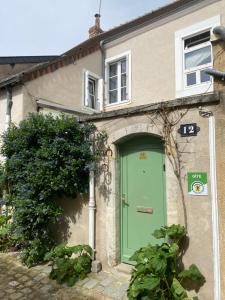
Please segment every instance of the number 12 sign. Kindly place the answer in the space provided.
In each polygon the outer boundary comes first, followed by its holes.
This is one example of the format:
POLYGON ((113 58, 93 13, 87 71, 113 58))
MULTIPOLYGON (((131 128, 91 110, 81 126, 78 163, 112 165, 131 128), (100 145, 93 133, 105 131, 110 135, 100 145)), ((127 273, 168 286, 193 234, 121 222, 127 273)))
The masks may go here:
POLYGON ((181 135, 181 137, 196 136, 197 136, 197 134, 200 130, 200 129, 197 125, 196 123, 193 123, 189 124, 184 124, 180 125, 180 128, 178 129, 178 133, 182 134, 181 135))

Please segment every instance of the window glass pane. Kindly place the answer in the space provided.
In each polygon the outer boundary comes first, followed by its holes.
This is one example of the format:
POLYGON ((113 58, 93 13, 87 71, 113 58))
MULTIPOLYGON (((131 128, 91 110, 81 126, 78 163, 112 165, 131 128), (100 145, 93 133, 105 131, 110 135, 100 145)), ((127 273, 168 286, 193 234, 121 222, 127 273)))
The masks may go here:
POLYGON ((125 59, 121 61, 121 73, 126 73, 126 59, 125 59))
POLYGON ((125 87, 126 85, 126 74, 122 74, 121 77, 121 87, 125 87))
POLYGON ((110 64, 109 69, 109 75, 110 77, 118 75, 117 74, 117 63, 113 63, 115 64, 110 64))
POLYGON ((206 73, 205 74, 205 70, 202 70, 200 73, 200 78, 201 82, 207 82, 211 81, 211 76, 206 73))
POLYGON ((195 73, 191 73, 187 74, 187 86, 195 85, 196 83, 196 73, 194 72, 195 73))
POLYGON ((211 62, 211 46, 209 46, 196 50, 190 52, 185 54, 185 68, 187 69, 197 67, 202 65, 207 64, 211 62))
POLYGON ((125 88, 121 88, 121 101, 126 100, 127 100, 126 86, 125 88))
POLYGON ((112 103, 116 103, 118 101, 117 96, 117 90, 113 90, 115 91, 110 91, 109 94, 109 103, 111 104, 112 103))
POLYGON ((117 89, 117 77, 112 77, 114 78, 110 78, 109 83, 109 90, 113 90, 117 89))
POLYGON ((88 87, 89 93, 93 95, 95 94, 95 81, 90 79, 89 78, 88 87))
POLYGON ((94 109, 95 107, 95 97, 93 95, 89 95, 89 106, 88 104, 89 107, 94 109))

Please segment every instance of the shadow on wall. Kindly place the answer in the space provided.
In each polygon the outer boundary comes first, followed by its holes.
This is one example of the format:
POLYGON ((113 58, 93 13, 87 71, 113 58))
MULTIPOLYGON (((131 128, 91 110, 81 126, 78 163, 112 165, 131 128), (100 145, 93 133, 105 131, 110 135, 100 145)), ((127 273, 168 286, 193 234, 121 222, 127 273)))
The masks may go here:
POLYGON ((78 223, 83 211, 83 207, 88 204, 88 196, 89 195, 85 194, 77 197, 78 198, 73 198, 63 197, 57 200, 56 201, 59 206, 64 210, 63 216, 57 224, 51 226, 51 229, 56 239, 57 243, 60 243, 65 242, 69 240, 72 234, 72 227, 76 225, 76 223, 78 223))

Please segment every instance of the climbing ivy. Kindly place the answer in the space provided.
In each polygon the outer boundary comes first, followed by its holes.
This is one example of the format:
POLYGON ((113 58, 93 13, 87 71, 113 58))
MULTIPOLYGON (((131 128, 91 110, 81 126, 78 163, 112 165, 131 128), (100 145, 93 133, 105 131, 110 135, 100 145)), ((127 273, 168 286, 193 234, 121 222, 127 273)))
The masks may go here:
POLYGON ((22 257, 23 262, 29 266, 33 265, 42 261, 45 254, 55 243, 54 238, 49 228, 49 224, 55 224, 60 218, 63 212, 62 208, 57 205, 55 199, 63 195, 74 197, 81 193, 87 192, 88 188, 89 169, 94 167, 96 162, 102 154, 104 142, 106 138, 105 134, 96 131, 96 127, 90 123, 79 124, 74 117, 62 115, 56 117, 52 115, 30 114, 28 118, 20 122, 19 126, 12 125, 3 136, 3 145, 0 153, 6 158, 4 169, 4 181, 1 185, 7 187, 7 193, 4 197, 5 204, 13 208, 13 216, 12 233, 20 242, 20 246, 23 250, 22 257))

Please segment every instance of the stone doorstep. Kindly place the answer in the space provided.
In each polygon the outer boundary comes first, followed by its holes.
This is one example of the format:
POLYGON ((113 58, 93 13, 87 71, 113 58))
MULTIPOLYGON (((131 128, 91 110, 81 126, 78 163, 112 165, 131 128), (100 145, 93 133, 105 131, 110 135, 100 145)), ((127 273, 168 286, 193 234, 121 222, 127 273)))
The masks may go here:
POLYGON ((128 280, 128 281, 130 280, 133 267, 133 266, 128 264, 122 263, 120 263, 120 264, 113 268, 112 272, 117 276, 121 276, 128 280))

